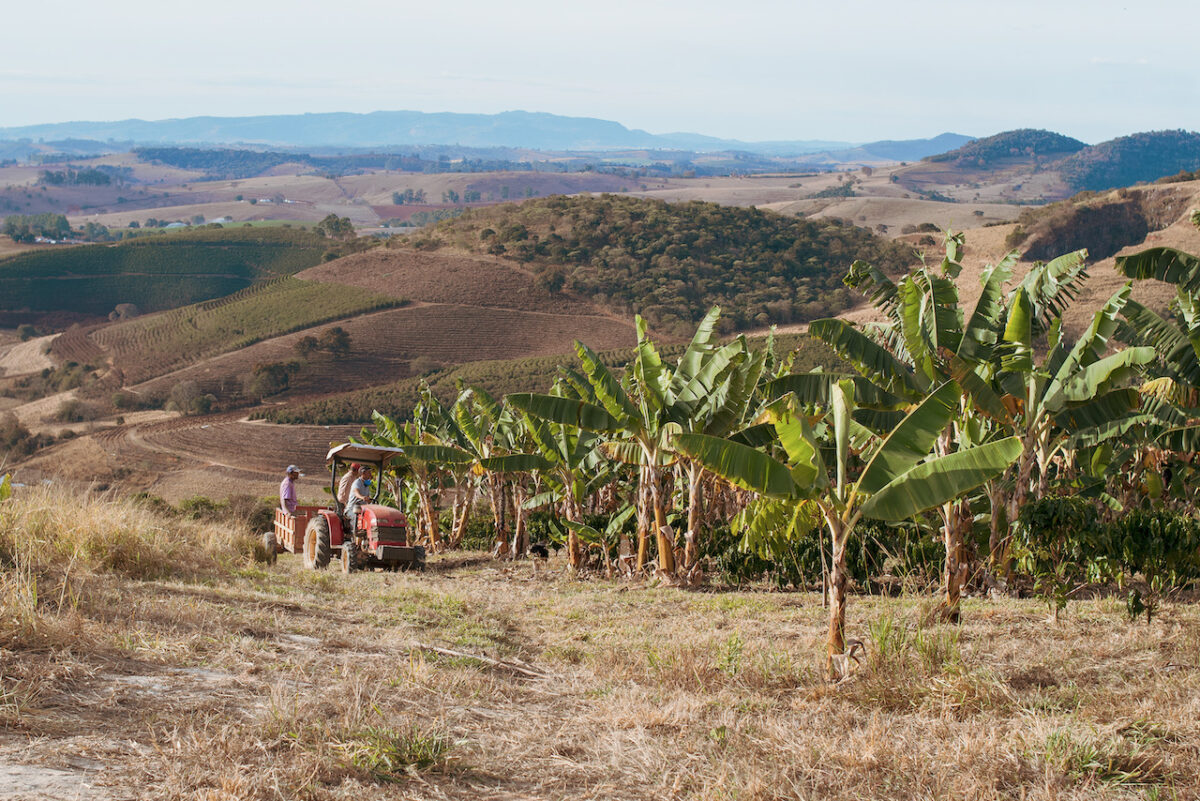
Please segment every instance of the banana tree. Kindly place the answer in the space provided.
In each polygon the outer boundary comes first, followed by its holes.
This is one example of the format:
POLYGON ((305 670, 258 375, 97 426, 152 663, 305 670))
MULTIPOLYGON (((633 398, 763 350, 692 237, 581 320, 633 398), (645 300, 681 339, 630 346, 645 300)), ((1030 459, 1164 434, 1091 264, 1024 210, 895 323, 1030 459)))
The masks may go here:
MULTIPOLYGON (((1169 319, 1134 301, 1128 301, 1122 311, 1129 323, 1120 330, 1121 339, 1132 344, 1154 348, 1157 357, 1154 371, 1160 380, 1148 389, 1177 406, 1189 421, 1200 418, 1200 257, 1170 248, 1154 248, 1115 260, 1117 271, 1132 279, 1161 281, 1176 286, 1176 296, 1169 306, 1169 319)), ((1160 434, 1165 446, 1176 444, 1185 445, 1196 439, 1196 434, 1181 431, 1160 434)), ((1194 427, 1186 421, 1180 429, 1188 429, 1194 427)))
POLYGON ((997 383, 1004 394, 1002 399, 1011 410, 1025 448, 1015 468, 1015 483, 1007 514, 1012 521, 1033 492, 1040 497, 1047 492, 1052 460, 1086 435, 1093 445, 1123 433, 1122 422, 1140 407, 1139 395, 1127 384, 1155 357, 1152 347, 1134 347, 1109 353, 1110 343, 1119 325, 1118 316, 1127 302, 1131 287, 1128 283, 1096 312, 1090 325, 1073 344, 1062 335, 1062 317, 1055 317, 1045 329, 1045 338, 1036 337, 1036 307, 1024 286, 1018 288, 1008 308, 1007 323, 996 351, 997 383))
MULTIPOLYGON (((866 295, 886 319, 861 331, 842 319, 817 320, 810 327, 810 334, 828 343, 867 380, 879 385, 863 398, 871 408, 857 411, 858 422, 884 431, 896 420, 898 403, 919 400, 931 388, 953 378, 960 390, 955 413, 933 446, 939 456, 1007 435, 1012 420, 991 382, 990 358, 1000 330, 1002 285, 1011 275, 1015 252, 982 272, 981 295, 969 319, 964 321, 956 281, 963 268, 959 260, 964 244, 963 234, 946 233, 944 257, 937 266, 921 265, 894 282, 883 272, 862 261, 854 262, 844 282, 866 295)), ((973 559, 967 535, 972 531, 976 518, 970 497, 950 498, 938 509, 946 555, 941 613, 945 618, 958 619, 960 595, 973 559)), ((830 386, 818 375, 776 381, 773 391, 800 390, 802 399, 812 402, 830 386)), ((860 394, 866 389, 861 378, 857 383, 860 394)))
MULTIPOLYGON (((649 337, 644 319, 636 317, 638 340, 633 359, 623 381, 617 379, 594 352, 581 343, 575 343, 582 373, 567 372, 565 377, 579 397, 548 401, 544 396, 526 410, 549 421, 606 435, 599 449, 611 459, 636 467, 639 477, 637 499, 639 530, 637 568, 645 570, 650 535, 657 541, 658 573, 673 577, 677 572, 673 534, 666 521, 671 494, 668 469, 679 463, 679 455, 671 446, 672 436, 683 430, 706 430, 722 433, 740 424, 765 363, 766 355, 753 355, 743 337, 719 347, 711 340, 721 311, 715 306, 704 318, 685 352, 673 367, 667 367, 649 337)), ((699 498, 702 473, 698 465, 686 470, 693 510, 686 536, 685 562, 698 560, 699 498)))
MULTIPOLYGON (((529 457, 536 459, 552 484, 554 495, 563 503, 568 524, 583 524, 583 501, 595 490, 611 481, 613 472, 596 450, 602 439, 594 427, 612 431, 619 430, 619 423, 600 408, 570 395, 560 381, 549 394, 519 393, 506 396, 506 402, 521 412, 535 450, 529 457), (571 419, 574 414, 576 423, 560 422, 571 419)), ((583 565, 578 528, 568 525, 568 551, 570 570, 575 573, 583 565)))
MULTIPOLYGON (((401 426, 387 416, 375 410, 373 416, 375 431, 362 431, 363 441, 369 444, 403 448, 404 452, 402 466, 407 469, 410 489, 415 496, 415 518, 417 535, 433 553, 443 547, 440 526, 439 498, 449 476, 456 473, 466 473, 474 459, 471 454, 447 442, 426 429, 432 418, 427 415, 421 415, 401 426)), ((402 494, 398 486, 392 489, 398 500, 402 494)))
POLYGON ((507 406, 498 402, 485 390, 478 388, 463 389, 460 385, 460 395, 454 409, 454 418, 460 433, 459 446, 473 456, 472 473, 482 480, 487 489, 492 509, 497 541, 497 555, 503 555, 506 551, 516 558, 522 557, 528 549, 524 503, 529 476, 545 466, 543 462, 522 457, 527 433, 522 420, 507 406), (508 514, 511 509, 511 543, 508 537, 508 514))
POLYGON ((716 474, 761 496, 734 521, 737 528, 809 530, 823 525, 828 530, 831 558, 828 592, 830 612, 827 645, 829 671, 836 679, 844 660, 847 593, 846 546, 861 518, 898 522, 962 496, 1003 473, 1021 452, 1020 440, 1010 437, 940 456, 933 453, 938 438, 953 419, 962 390, 953 380, 940 384, 882 436, 855 422, 855 384, 843 379, 832 386, 827 411, 811 420, 778 402, 768 413, 788 463, 781 463, 760 450, 735 441, 694 433, 677 433, 673 444, 716 474), (819 440, 818 425, 826 433, 827 441, 819 440), (832 462, 823 453, 828 446, 832 462))

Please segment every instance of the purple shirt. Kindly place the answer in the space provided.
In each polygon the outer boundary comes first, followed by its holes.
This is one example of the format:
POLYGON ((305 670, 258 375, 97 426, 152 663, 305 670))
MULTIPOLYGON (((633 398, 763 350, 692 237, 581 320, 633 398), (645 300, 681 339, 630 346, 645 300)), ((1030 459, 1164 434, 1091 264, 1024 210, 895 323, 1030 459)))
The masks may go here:
POLYGON ((281 483, 279 492, 281 509, 291 514, 295 513, 297 506, 297 498, 295 484, 294 480, 290 476, 286 476, 281 483))

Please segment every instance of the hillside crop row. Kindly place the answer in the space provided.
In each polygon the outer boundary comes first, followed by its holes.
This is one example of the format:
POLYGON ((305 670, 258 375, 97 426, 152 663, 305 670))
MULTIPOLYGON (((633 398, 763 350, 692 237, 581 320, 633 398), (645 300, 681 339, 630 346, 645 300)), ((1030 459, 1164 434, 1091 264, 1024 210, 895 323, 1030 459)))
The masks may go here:
POLYGON ((135 380, 159 374, 202 358, 247 347, 259 341, 363 313, 403 305, 404 301, 350 287, 302 281, 291 276, 261 283, 230 296, 102 328, 92 333, 92 339, 106 349, 110 357, 125 373, 127 379, 135 380))
MULTIPOLYGON (((340 394, 302 404, 274 408, 258 412, 253 417, 278 423, 327 425, 369 422, 375 410, 391 416, 404 417, 410 414, 420 397, 420 385, 424 380, 438 398, 448 402, 457 395, 459 385, 480 388, 497 397, 514 392, 542 391, 558 377, 560 369, 575 365, 573 353, 523 359, 474 361, 422 377, 407 378, 394 383, 340 394)), ((804 372, 815 368, 835 369, 843 364, 839 357, 823 343, 804 334, 792 334, 776 337, 776 346, 779 352, 794 352, 794 369, 804 372)), ((624 369, 629 360, 629 349, 604 350, 599 354, 607 366, 624 369)), ((662 346, 662 355, 673 357, 683 353, 683 344, 662 346)))
POLYGON ((0 262, 0 309, 62 310, 105 315, 120 303, 132 303, 143 311, 155 311, 231 294, 258 280, 293 274, 319 263, 327 249, 323 239, 307 232, 273 229, 215 230, 137 240, 115 246, 95 245, 24 253, 0 262))

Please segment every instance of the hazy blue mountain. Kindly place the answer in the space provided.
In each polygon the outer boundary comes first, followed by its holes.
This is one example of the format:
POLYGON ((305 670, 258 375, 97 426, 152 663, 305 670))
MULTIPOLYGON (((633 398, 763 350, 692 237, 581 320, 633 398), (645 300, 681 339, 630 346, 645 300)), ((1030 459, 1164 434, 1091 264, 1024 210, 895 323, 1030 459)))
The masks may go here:
POLYGON ((917 161, 923 158, 959 148, 974 140, 974 137, 951 133, 944 133, 930 139, 900 140, 885 140, 862 145, 859 149, 877 158, 895 161, 917 161))
MULTIPOLYGON (((244 144, 283 147, 377 147, 413 145, 458 145, 468 147, 508 147, 558 151, 624 149, 675 149, 695 152, 742 151, 781 157, 854 149, 857 143, 815 140, 747 142, 683 132, 657 135, 602 119, 517 111, 494 114, 426 113, 411 111, 382 111, 365 114, 331 113, 238 117, 198 117, 149 121, 136 119, 106 122, 72 122, 0 128, 0 139, 62 140, 81 139, 159 144, 244 144)), ((956 135, 946 134, 934 140, 914 140, 910 143, 875 143, 913 147, 922 152, 937 152, 957 146, 952 140, 943 146, 942 139, 956 135)), ((913 157, 904 149, 903 157, 913 157)))

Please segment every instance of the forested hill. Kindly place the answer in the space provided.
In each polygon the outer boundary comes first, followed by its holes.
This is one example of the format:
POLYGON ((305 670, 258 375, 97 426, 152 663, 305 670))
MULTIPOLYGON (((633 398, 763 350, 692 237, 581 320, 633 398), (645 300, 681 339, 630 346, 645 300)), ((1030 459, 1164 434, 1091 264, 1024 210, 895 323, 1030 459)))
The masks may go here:
POLYGON ((803 220, 751 208, 730 207, 697 201, 677 204, 615 195, 569 197, 560 196, 476 210, 442 223, 413 243, 422 247, 449 244, 476 252, 500 255, 529 264, 545 287, 584 295, 619 313, 641 312, 657 330, 687 334, 713 303, 722 305, 723 319, 732 330, 808 320, 837 314, 858 300, 841 282, 854 259, 864 259, 884 268, 903 269, 915 259, 910 248, 837 220, 803 220))
POLYGON ((1013 159, 1043 160, 1048 158, 1056 160, 1085 149, 1087 145, 1079 140, 1049 131, 1034 129, 1018 129, 975 140, 955 150, 925 158, 931 162, 952 162, 962 167, 985 168, 994 166, 1000 161, 1013 159))
POLYGON ((1200 133, 1177 130, 1139 133, 1104 142, 1081 151, 1063 160, 1058 167, 1065 180, 1073 189, 1099 191, 1132 185, 1142 181, 1151 181, 1181 172, 1200 169, 1200 133))
POLYGON ((1200 169, 1200 134, 1181 130, 1137 133, 1089 146, 1075 139, 1045 130, 1020 129, 977 140, 955 150, 925 158, 926 162, 947 163, 966 170, 1004 169, 1018 163, 1038 171, 1056 172, 1068 191, 1105 191, 1200 169))

